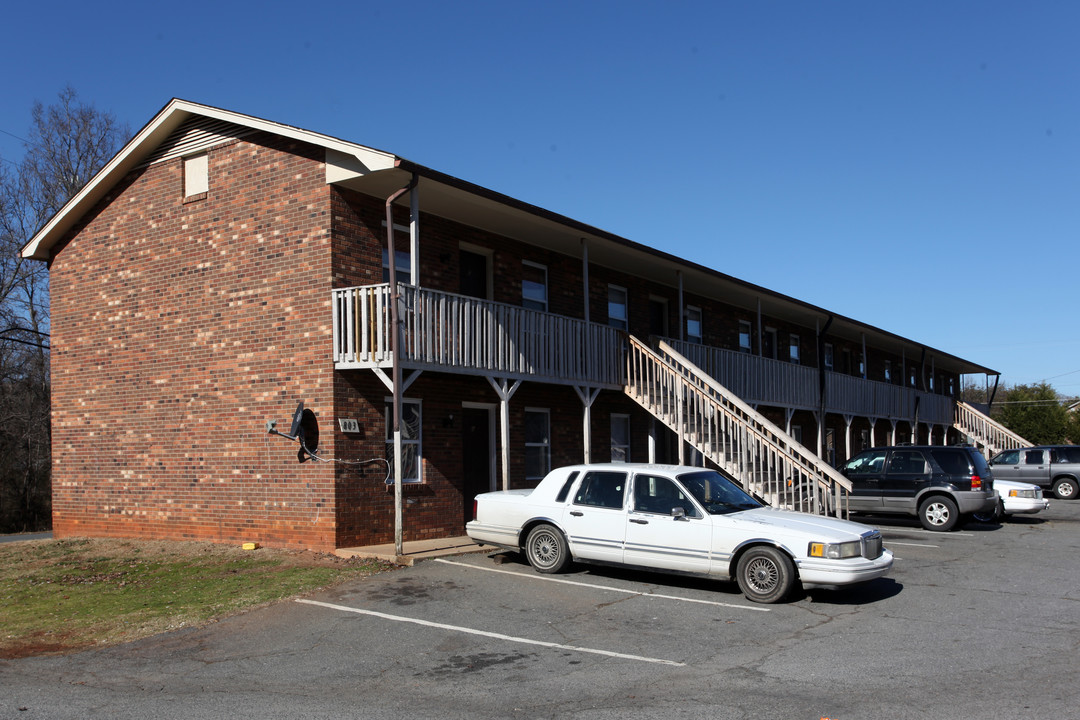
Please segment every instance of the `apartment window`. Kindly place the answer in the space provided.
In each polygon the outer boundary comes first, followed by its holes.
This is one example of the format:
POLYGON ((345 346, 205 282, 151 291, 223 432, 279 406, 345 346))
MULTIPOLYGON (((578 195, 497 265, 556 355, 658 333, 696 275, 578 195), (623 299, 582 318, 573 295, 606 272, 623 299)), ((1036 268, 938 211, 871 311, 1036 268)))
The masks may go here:
POLYGON ((913 365, 909 371, 909 386, 913 388, 916 387, 916 369, 913 365))
POLYGON ((547 270, 546 266, 523 260, 522 297, 522 307, 547 312, 548 306, 547 270))
MULTIPOLYGON (((395 253, 395 263, 396 279, 398 283, 411 284, 411 252, 398 250, 395 253)), ((388 250, 384 247, 382 251, 383 283, 388 283, 390 278, 390 270, 388 250)))
POLYGON ((954 378, 949 377, 947 381, 947 389, 948 387, 947 394, 950 396, 955 396, 955 387, 954 378))
MULTIPOLYGON (((402 399, 400 424, 402 452, 402 482, 411 483, 422 483, 422 462, 421 429, 422 409, 420 400, 402 399)), ((394 445, 393 418, 393 400, 388 398, 385 406, 386 428, 386 459, 392 469, 386 483, 393 483, 394 445)))
POLYGON ((701 344, 703 339, 702 330, 702 312, 700 308, 692 306, 687 306, 686 311, 686 341, 701 344))
POLYGON ((611 427, 611 462, 630 462, 630 416, 625 414, 612 414, 610 423, 611 427))
POLYGON ((546 409, 526 408, 525 413, 525 466, 526 478, 530 480, 540 480, 550 471, 550 411, 546 409))
POLYGON ((826 343, 824 347, 824 365, 826 370, 833 371, 834 367, 834 346, 830 343, 826 343))
POLYGON ((608 313, 609 325, 628 331, 628 306, 627 293, 626 289, 612 285, 608 285, 608 313))
POLYGON ((747 321, 739 321, 739 349, 741 352, 750 353, 752 352, 751 338, 752 338, 751 329, 751 323, 747 321))
POLYGON ((791 425, 791 436, 795 441, 801 445, 803 441, 803 431, 801 425, 791 425))
POLYGON ((858 357, 858 375, 863 378, 867 377, 866 374, 865 357, 861 352, 858 357))
POLYGON ((892 369, 890 360, 886 360, 884 368, 884 379, 886 383, 892 383, 892 369))
POLYGON ((800 353, 799 336, 795 334, 789 334, 789 361, 793 364, 800 364, 800 353))
POLYGON ((208 157, 206 153, 183 158, 184 199, 199 199, 198 196, 204 196, 208 191, 208 157))

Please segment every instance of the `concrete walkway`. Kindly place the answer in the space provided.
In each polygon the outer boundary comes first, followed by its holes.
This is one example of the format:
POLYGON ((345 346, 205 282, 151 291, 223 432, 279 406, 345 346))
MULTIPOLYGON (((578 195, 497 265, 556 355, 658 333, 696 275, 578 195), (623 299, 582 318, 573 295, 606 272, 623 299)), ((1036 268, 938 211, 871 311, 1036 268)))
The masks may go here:
POLYGON ((428 558, 473 553, 494 552, 500 549, 494 546, 477 544, 467 536, 403 542, 403 555, 396 555, 394 543, 371 546, 335 549, 334 554, 344 558, 356 557, 377 559, 392 562, 401 565, 411 566, 417 561, 428 558))

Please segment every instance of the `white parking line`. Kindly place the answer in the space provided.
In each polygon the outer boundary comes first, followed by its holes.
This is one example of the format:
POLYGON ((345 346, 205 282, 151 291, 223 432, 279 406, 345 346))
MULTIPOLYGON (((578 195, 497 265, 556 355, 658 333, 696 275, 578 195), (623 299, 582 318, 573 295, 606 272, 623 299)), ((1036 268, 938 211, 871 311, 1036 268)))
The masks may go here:
POLYGON ((923 544, 911 543, 893 542, 889 542, 888 545, 891 546, 924 547, 925 548, 940 548, 940 546, 936 545, 923 544))
POLYGON ((367 615, 397 622, 410 623, 439 629, 476 635, 501 640, 550 648, 586 653, 663 665, 685 666, 685 663, 674 661, 596 649, 579 647, 513 636, 412 618, 398 616, 367 610, 306 599, 297 599, 297 602, 358 614, 367 615))
POLYGON ((770 612, 771 608, 766 608, 726 603, 721 602, 643 592, 632 590, 568 580, 529 573, 523 573, 484 567, 458 562, 435 558, 435 562, 489 572, 506 574, 525 579, 539 580, 634 595, 641 597, 663 599, 702 604, 745 610, 763 612, 770 612))
POLYGON ((918 534, 929 535, 942 538, 965 538, 976 537, 975 533, 955 531, 945 532, 924 530, 926 529, 912 528, 886 527, 877 526, 877 528, 883 535, 887 535, 891 533, 918 534))

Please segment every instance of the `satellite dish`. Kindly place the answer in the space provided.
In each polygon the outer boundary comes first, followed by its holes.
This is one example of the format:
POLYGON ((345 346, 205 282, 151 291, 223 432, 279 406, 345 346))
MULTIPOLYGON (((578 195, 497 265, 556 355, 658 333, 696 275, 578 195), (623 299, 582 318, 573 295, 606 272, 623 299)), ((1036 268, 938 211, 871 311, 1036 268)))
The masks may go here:
POLYGON ((283 433, 274 429, 275 421, 267 424, 267 432, 298 441, 300 446, 297 454, 298 460, 302 463, 311 458, 319 459, 314 455, 318 451, 319 437, 319 430, 317 418, 311 410, 304 408, 304 404, 301 400, 293 414, 291 426, 288 433, 283 433))

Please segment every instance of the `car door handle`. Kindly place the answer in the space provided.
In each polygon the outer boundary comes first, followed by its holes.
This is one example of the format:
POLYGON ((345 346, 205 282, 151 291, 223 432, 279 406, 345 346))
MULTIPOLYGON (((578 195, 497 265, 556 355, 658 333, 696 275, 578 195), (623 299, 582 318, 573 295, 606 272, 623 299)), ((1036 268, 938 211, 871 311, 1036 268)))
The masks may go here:
POLYGON ((578 517, 583 516, 583 512, 579 511, 570 511, 570 515, 573 516, 578 517))
POLYGON ((648 524, 648 520, 632 518, 631 517, 630 522, 637 524, 641 524, 643 525, 648 524))

